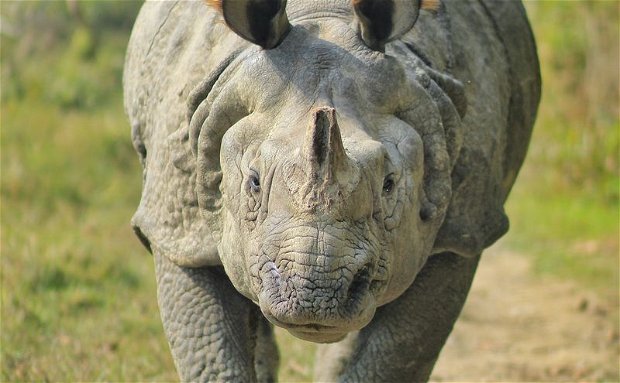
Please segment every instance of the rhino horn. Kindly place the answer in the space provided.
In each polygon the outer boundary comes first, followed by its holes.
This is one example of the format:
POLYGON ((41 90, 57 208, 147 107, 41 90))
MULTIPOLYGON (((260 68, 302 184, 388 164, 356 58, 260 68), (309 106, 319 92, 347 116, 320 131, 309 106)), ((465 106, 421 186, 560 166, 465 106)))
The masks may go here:
POLYGON ((312 179, 314 184, 318 181, 328 182, 332 180, 339 169, 344 167, 346 162, 346 155, 336 117, 335 109, 330 107, 322 107, 316 109, 313 113, 312 122, 308 128, 306 135, 302 154, 309 168, 307 172, 312 179))
POLYGON ((207 3, 217 9, 221 12, 228 27, 242 38, 266 49, 271 49, 280 44, 290 29, 290 25, 286 13, 286 0, 207 0, 207 3))
POLYGON ((349 161, 344 148, 334 109, 330 107, 322 107, 314 110, 312 121, 306 132, 301 155, 304 178, 302 181, 298 196, 300 205, 305 209, 314 210, 328 208, 335 205, 341 196, 342 178, 346 177, 349 161))

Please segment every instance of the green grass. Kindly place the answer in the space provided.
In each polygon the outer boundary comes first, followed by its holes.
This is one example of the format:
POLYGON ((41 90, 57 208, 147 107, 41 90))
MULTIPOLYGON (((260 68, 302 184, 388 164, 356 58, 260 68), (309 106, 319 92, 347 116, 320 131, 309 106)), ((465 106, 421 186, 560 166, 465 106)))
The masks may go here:
POLYGON ((317 348, 317 344, 304 341, 294 337, 285 330, 280 328, 276 328, 276 339, 279 346, 280 357, 279 380, 282 382, 311 382, 313 375, 313 365, 317 348))
MULTIPOLYGON (((544 180, 538 179, 541 184, 525 181, 517 184, 508 202, 507 211, 511 219, 511 229, 505 242, 508 246, 533 258, 535 270, 540 273, 554 275, 567 279, 575 280, 582 285, 592 288, 617 300, 619 278, 618 249, 618 227, 619 217, 617 205, 602 202, 599 198, 578 193, 559 192, 550 184, 546 190, 544 180)), ((526 167, 524 171, 532 171, 532 167, 526 167)))
POLYGON ((154 272, 151 258, 135 239, 128 223, 140 195, 141 178, 138 162, 128 139, 129 132, 120 101, 94 111, 63 111, 55 106, 32 103, 7 103, 2 106, 2 343, 2 381, 175 380, 176 376, 162 332, 156 304, 154 272))

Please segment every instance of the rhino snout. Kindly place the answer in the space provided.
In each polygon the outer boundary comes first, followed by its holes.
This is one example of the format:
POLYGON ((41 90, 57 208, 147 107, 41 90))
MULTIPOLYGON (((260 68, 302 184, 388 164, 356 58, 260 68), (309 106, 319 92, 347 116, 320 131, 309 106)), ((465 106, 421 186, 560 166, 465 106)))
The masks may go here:
POLYGON ((280 241, 279 246, 264 246, 280 249, 274 257, 264 253, 257 286, 259 304, 263 313, 272 323, 285 328, 300 338, 321 342, 330 342, 340 339, 346 332, 357 330, 364 326, 371 320, 376 308, 375 295, 382 284, 381 273, 377 272, 379 262, 377 254, 369 243, 358 243, 352 246, 352 238, 338 239, 315 229, 313 234, 280 241))

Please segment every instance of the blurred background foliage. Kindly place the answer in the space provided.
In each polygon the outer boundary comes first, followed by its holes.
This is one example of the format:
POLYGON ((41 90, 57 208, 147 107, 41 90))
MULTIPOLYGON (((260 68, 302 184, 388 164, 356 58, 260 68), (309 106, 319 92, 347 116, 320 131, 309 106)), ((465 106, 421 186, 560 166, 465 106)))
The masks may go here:
MULTIPOLYGON (((122 106, 122 71, 125 48, 140 1, 0 1, 1 197, 1 381, 177 380, 163 335, 156 305, 153 265, 127 225, 139 199, 141 183, 139 164, 130 143, 129 128, 122 106)), ((529 155, 507 207, 513 226, 503 244, 532 258, 537 271, 570 279, 611 299, 618 308, 619 140, 619 3, 615 1, 531 2, 526 3, 537 39, 543 75, 543 98, 529 155)), ((283 377, 305 379, 312 373, 306 365, 293 362, 283 366, 283 377)), ((302 361, 312 353, 296 345, 288 350, 302 361)))
POLYGON ((531 2, 527 3, 534 30, 538 37, 539 58, 542 64, 543 87, 544 91, 536 132, 536 140, 531 150, 532 163, 536 162, 548 169, 553 177, 549 182, 565 191, 572 189, 587 193, 606 202, 618 204, 618 178, 619 128, 618 124, 619 104, 618 24, 618 1, 586 1, 561 4, 551 1, 531 2))
POLYGON ((119 96, 120 81, 124 59, 124 50, 132 25, 141 3, 137 1, 86 1, 71 0, 67 1, 3 1, 1 18, 3 59, 2 66, 2 95, 4 100, 25 100, 29 98, 44 101, 62 108, 94 108, 119 96))
POLYGON ((619 108, 620 38, 619 22, 620 2, 614 1, 526 1, 526 6, 537 41, 543 84, 543 94, 528 156, 507 206, 508 214, 511 219, 511 231, 505 242, 512 247, 532 256, 537 271, 560 275, 606 291, 617 305, 618 278, 619 198, 620 181, 619 176, 620 142, 619 108))

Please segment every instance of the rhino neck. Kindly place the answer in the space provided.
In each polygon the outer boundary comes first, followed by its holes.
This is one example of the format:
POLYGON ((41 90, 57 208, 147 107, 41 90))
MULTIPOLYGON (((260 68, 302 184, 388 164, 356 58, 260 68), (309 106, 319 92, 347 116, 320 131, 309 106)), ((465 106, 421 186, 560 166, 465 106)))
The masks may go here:
POLYGON ((353 18, 352 10, 350 0, 314 0, 310 1, 306 0, 289 0, 287 4, 287 14, 291 22, 299 21, 310 18, 328 17, 353 18))

